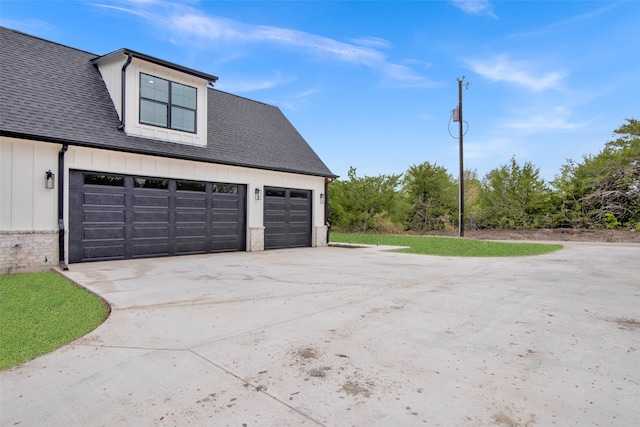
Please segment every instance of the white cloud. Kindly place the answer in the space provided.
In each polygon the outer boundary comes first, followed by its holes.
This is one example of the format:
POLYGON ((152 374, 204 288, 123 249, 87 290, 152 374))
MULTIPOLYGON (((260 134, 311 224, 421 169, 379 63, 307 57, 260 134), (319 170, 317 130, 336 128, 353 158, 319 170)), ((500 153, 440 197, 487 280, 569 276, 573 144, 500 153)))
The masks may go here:
POLYGON ((384 55, 373 49, 345 43, 328 38, 292 29, 269 26, 252 26, 240 23, 232 20, 193 13, 186 13, 170 16, 170 26, 172 30, 179 32, 183 35, 200 37, 212 41, 221 41, 245 43, 266 43, 301 49, 305 51, 327 56, 344 62, 368 65, 384 62, 384 55))
POLYGON ((153 1, 130 1, 136 9, 132 9, 131 7, 118 6, 109 4, 90 4, 93 6, 127 13, 135 15, 145 19, 150 19, 151 21, 154 17, 153 13, 148 13, 139 7, 149 6, 153 1))
POLYGON ((236 75, 228 79, 220 79, 216 84, 216 88, 229 92, 236 92, 238 93, 269 89, 275 87, 285 85, 298 79, 293 76, 284 76, 280 73, 276 73, 272 78, 254 79, 236 75))
POLYGON ((398 64, 386 63, 381 65, 381 68, 387 76, 395 80, 400 81, 413 87, 434 87, 439 86, 439 84, 416 73, 412 68, 398 64))
POLYGON ((52 25, 44 21, 39 20, 35 19, 26 19, 18 21, 9 20, 2 18, 2 25, 9 28, 31 34, 37 34, 43 36, 55 32, 56 28, 52 25))
POLYGON ((432 67, 433 66, 432 62, 427 62, 414 59, 405 59, 403 62, 407 64, 411 64, 414 65, 427 69, 432 67))
POLYGON ((501 81, 518 85, 537 92, 552 89, 560 89, 560 84, 564 76, 564 72, 556 71, 541 73, 535 75, 531 65, 527 62, 510 60, 506 54, 503 54, 489 59, 475 60, 468 61, 469 67, 478 74, 492 81, 501 81))
POLYGON ((350 39, 351 42, 358 45, 370 47, 375 48, 389 48, 392 46, 390 42, 384 39, 376 37, 362 37, 360 38, 350 39))
POLYGON ((507 37, 536 37, 555 29, 562 27, 569 26, 587 21, 599 16, 607 12, 611 9, 618 7, 621 3, 618 2, 609 4, 603 7, 587 13, 571 17, 571 18, 556 22, 551 23, 539 28, 522 32, 518 32, 510 35, 507 37))
POLYGON ((306 98, 316 93, 320 92, 320 89, 316 87, 313 87, 308 89, 301 91, 296 94, 295 93, 295 98, 300 99, 306 98))
POLYGON ((493 11, 493 7, 490 0, 451 0, 452 4, 462 10, 463 12, 474 15, 483 15, 492 17, 497 18, 493 11))
POLYGON ((584 127, 587 123, 578 123, 570 120, 570 113, 565 107, 559 106, 550 111, 540 114, 531 115, 523 119, 513 120, 505 123, 503 127, 510 129, 522 130, 528 133, 542 132, 552 130, 574 130, 584 127))
POLYGON ((306 55, 310 54, 350 64, 366 66, 382 73, 386 76, 405 85, 413 87, 425 87, 434 85, 430 80, 417 74, 414 70, 406 66, 389 62, 379 48, 388 48, 392 45, 384 39, 373 37, 356 38, 352 43, 346 43, 319 35, 293 29, 263 25, 250 25, 222 17, 210 16, 192 7, 153 0, 138 0, 123 4, 127 6, 101 5, 96 6, 132 13, 154 23, 165 31, 173 33, 173 41, 185 36, 193 46, 196 41, 200 47, 215 46, 221 43, 240 44, 265 44, 287 48, 301 52, 306 55), (145 8, 149 2, 154 6, 149 9, 145 8))

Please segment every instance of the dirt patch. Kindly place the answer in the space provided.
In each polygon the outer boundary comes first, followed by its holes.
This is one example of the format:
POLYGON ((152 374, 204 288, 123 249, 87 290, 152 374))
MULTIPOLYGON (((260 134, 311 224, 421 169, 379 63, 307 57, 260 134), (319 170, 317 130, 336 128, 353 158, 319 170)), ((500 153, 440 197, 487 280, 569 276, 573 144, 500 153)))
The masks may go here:
MULTIPOLYGON (((520 240, 553 241, 559 242, 566 241, 589 242, 630 243, 640 243, 640 232, 629 230, 601 230, 579 229, 540 229, 536 230, 465 230, 464 236, 469 238, 485 240, 520 240)), ((458 230, 452 232, 434 231, 427 233, 428 235, 449 236, 458 236, 458 230)))
POLYGON ((310 377, 321 378, 322 378, 326 377, 327 373, 327 371, 331 370, 331 367, 323 367, 321 368, 311 369, 308 373, 310 377))
POLYGON ((352 378, 351 378, 346 381, 342 387, 342 391, 346 392, 348 395, 357 396, 362 396, 368 398, 371 396, 374 385, 373 381, 366 381, 362 383, 352 378))
POLYGON ((296 354, 299 357, 306 360, 310 359, 314 359, 318 358, 318 354, 317 350, 313 348, 307 347, 308 348, 303 348, 298 350, 296 354))
POLYGON ((617 323, 619 328, 620 329, 629 331, 633 331, 640 330, 640 321, 639 321, 635 319, 627 318, 618 318, 613 320, 613 322, 617 323))

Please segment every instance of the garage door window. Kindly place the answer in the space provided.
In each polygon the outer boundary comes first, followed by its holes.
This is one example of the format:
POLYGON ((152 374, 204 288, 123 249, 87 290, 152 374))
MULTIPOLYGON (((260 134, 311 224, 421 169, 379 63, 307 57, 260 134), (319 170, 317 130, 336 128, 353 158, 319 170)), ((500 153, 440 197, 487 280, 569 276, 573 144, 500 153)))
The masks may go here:
POLYGON ((147 178, 143 178, 137 177, 134 180, 134 188, 161 189, 168 189, 168 179, 147 178))
POLYGON ((212 191, 215 193, 233 194, 237 194, 238 192, 238 186, 236 185, 224 184, 214 184, 213 187, 212 191))
POLYGON ((266 196, 275 197, 286 197, 286 190, 282 189, 266 189, 266 196))
POLYGON ((204 192, 206 191, 206 184, 201 182, 187 181, 177 181, 177 190, 181 191, 204 192))
POLYGON ((299 191, 291 190, 290 195, 291 198, 295 198, 306 199, 308 198, 309 192, 307 191, 299 191))
POLYGON ((101 174, 84 174, 84 184, 89 185, 94 185, 124 187, 124 177, 122 176, 111 175, 101 174))

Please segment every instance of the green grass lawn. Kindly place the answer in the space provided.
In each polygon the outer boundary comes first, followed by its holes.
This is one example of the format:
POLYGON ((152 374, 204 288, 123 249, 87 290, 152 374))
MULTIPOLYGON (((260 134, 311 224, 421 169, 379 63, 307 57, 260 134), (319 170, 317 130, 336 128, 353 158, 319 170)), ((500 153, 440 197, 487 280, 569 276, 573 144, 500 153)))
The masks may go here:
POLYGON ((331 243, 343 243, 377 245, 394 246, 405 246, 409 249, 402 249, 398 252, 433 255, 448 256, 483 257, 503 257, 539 255, 559 250, 564 246, 557 244, 499 242, 485 241, 463 238, 438 237, 434 236, 388 235, 342 233, 330 232, 331 243))
POLYGON ((75 285, 55 272, 41 272, 0 276, 0 370, 6 369, 56 349, 92 331, 106 319, 109 313, 109 307, 97 296, 75 285))

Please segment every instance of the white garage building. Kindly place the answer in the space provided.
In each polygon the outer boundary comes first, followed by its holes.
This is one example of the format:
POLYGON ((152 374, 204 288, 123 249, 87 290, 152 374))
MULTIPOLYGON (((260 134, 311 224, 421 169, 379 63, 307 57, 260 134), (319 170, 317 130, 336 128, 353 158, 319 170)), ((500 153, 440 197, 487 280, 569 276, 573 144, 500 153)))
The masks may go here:
POLYGON ((217 77, 127 49, 99 56, 1 27, 0 32, 0 273, 36 270, 59 264, 64 269, 70 263, 230 251, 254 251, 281 248, 327 245, 326 206, 326 186, 335 177, 277 107, 212 89, 217 77))

